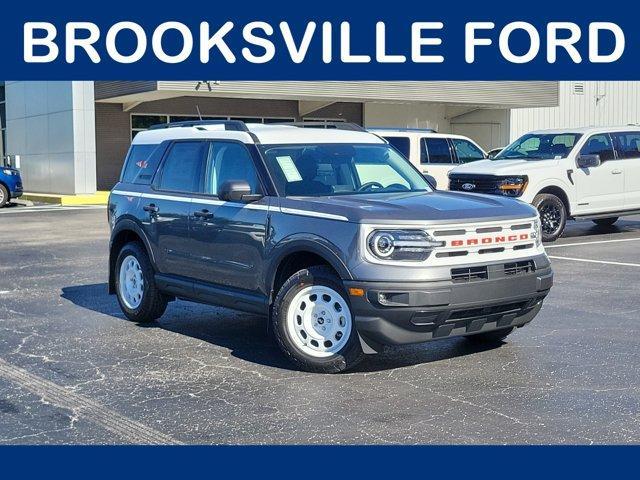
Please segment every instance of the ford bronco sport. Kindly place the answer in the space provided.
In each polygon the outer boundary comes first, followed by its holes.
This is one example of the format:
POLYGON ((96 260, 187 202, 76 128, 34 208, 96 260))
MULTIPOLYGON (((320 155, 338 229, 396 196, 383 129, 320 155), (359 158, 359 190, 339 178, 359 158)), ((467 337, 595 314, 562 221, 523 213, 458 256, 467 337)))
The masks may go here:
POLYGON ((470 340, 496 342, 535 318, 552 284, 552 272, 541 242, 538 214, 532 206, 511 199, 472 194, 434 191, 418 171, 381 137, 344 125, 331 129, 300 128, 286 125, 246 125, 236 120, 174 123, 137 134, 128 153, 121 179, 110 194, 108 213, 111 228, 109 286, 128 319, 145 323, 161 317, 169 301, 178 298, 267 315, 271 331, 285 354, 302 369, 319 372, 338 372, 354 366, 367 353, 375 353, 388 344, 405 344, 455 336, 467 336, 470 340))

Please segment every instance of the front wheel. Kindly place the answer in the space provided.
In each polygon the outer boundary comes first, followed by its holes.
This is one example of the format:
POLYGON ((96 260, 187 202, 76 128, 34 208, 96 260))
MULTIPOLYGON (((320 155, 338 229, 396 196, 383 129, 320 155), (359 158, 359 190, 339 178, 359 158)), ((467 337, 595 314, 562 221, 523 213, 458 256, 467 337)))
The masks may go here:
POLYGON ((9 200, 9 193, 6 187, 5 186, 0 184, 0 208, 4 207, 8 202, 9 200))
POLYGON ((154 271, 148 256, 143 246, 137 242, 132 242, 125 245, 121 250, 116 261, 116 273, 115 277, 117 298, 121 308, 126 317, 133 321, 143 323, 151 322, 161 317, 166 309, 168 301, 167 297, 158 290, 155 284, 154 271))
POLYGON ((551 242, 556 240, 563 234, 567 219, 567 211, 565 206, 561 199, 552 194, 537 194, 533 200, 533 205, 538 210, 541 219, 542 235, 543 242, 551 242))
POLYGON ((325 373, 337 373, 351 368, 361 361, 363 355, 347 295, 340 279, 330 268, 323 266, 314 266, 299 271, 290 277, 280 289, 274 301, 271 318, 274 333, 279 346, 288 358, 301 369, 312 372, 325 373))

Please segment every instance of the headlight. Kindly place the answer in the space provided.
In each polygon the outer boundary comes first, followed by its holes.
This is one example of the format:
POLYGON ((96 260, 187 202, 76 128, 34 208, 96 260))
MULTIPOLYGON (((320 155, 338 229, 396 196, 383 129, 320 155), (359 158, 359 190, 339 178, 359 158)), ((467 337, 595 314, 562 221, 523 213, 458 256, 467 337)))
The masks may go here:
POLYGON ((8 176, 17 175, 18 173, 12 170, 7 169, 3 169, 3 173, 8 176))
POLYGON ((539 215, 534 221, 533 223, 534 227, 534 231, 532 236, 534 237, 536 247, 540 247, 542 243, 542 234, 541 221, 539 215))
POLYGON ((514 177, 508 177, 504 178, 499 181, 498 188, 503 195, 515 197, 519 196, 523 193, 526 188, 528 180, 527 176, 518 176, 514 177))
POLYGON ((369 252, 376 258, 381 260, 398 261, 423 261, 427 259, 434 248, 444 245, 444 242, 436 241, 425 232, 421 230, 375 230, 367 237, 367 247, 369 252))

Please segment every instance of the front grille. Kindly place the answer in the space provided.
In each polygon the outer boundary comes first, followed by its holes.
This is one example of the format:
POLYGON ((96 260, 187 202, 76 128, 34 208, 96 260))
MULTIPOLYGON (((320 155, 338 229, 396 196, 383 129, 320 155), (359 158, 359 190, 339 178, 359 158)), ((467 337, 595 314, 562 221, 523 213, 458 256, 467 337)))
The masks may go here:
POLYGON ((451 269, 451 275, 453 283, 464 283, 481 280, 484 280, 488 278, 488 271, 487 266, 481 266, 477 267, 471 267, 457 268, 451 269))
POLYGON ((535 271, 535 263, 531 260, 524 261, 507 263, 504 266, 504 274, 507 276, 523 275, 535 271))
POLYGON ((507 304, 498 305, 487 307, 483 307, 463 310, 459 310, 452 312, 448 319, 449 321, 476 317, 498 315, 503 315, 507 313, 515 312, 527 308, 528 304, 528 301, 523 301, 507 304))
POLYGON ((495 176, 489 175, 454 174, 450 174, 450 183, 449 188, 453 191, 458 191, 476 193, 499 193, 498 185, 499 187, 500 178, 495 176), (462 187, 467 184, 474 185, 474 188, 468 190, 462 187))

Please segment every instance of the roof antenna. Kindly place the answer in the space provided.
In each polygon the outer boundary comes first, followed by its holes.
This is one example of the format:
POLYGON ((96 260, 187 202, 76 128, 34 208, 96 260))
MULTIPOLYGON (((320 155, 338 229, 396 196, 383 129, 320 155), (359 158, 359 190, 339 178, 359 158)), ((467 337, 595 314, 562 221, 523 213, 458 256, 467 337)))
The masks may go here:
POLYGON ((198 105, 196 103, 196 108, 199 119, 201 121, 203 120, 202 117, 200 110, 198 105))

